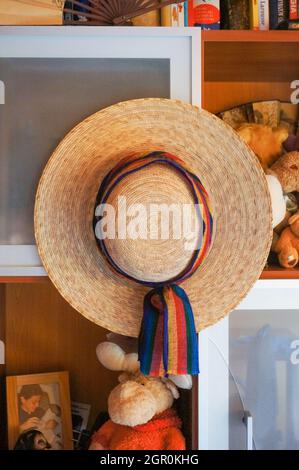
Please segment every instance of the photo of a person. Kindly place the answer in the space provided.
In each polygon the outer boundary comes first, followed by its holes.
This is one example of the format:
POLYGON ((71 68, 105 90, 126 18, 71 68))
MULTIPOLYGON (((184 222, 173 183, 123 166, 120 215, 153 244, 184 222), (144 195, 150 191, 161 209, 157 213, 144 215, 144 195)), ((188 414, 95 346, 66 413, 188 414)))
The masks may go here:
POLYGON ((43 393, 40 385, 36 384, 30 384, 28 385, 23 385, 20 390, 19 395, 19 417, 20 431, 21 433, 30 429, 38 428, 40 420, 45 413, 44 409, 40 407, 40 403, 43 393))
POLYGON ((62 448, 61 412, 61 409, 59 403, 59 389, 58 384, 45 384, 41 385, 37 384, 29 384, 21 386, 18 393, 19 411, 19 429, 21 434, 29 430, 38 430, 43 434, 53 450, 58 450, 62 448))

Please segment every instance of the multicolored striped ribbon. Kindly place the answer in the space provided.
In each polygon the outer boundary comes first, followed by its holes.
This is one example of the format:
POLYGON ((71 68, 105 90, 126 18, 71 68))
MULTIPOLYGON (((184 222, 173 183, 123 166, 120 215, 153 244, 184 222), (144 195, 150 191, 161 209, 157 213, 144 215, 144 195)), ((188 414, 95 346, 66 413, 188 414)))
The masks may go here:
POLYGON ((175 284, 170 286, 162 287, 151 290, 145 297, 144 302, 144 312, 139 339, 139 358, 141 366, 141 372, 147 375, 155 376, 195 374, 199 374, 198 355, 198 336, 196 331, 192 309, 188 297, 183 289, 175 284), (153 295, 158 295, 162 302, 164 311, 160 311, 152 305, 151 300, 153 295))
MULTIPOLYGON (((165 152, 157 151, 141 156, 131 156, 123 160, 108 173, 101 184, 96 201, 96 206, 106 203, 112 191, 123 178, 153 164, 163 164, 171 166, 182 175, 190 187, 194 198, 194 202, 202 231, 202 236, 198 238, 198 245, 185 269, 178 275, 162 283, 144 281, 133 277, 122 270, 111 256, 105 245, 105 240, 96 238, 98 245, 116 273, 142 284, 154 288, 144 298, 144 314, 139 339, 139 358, 142 372, 147 375, 164 376, 170 374, 176 375, 185 374, 190 374, 194 375, 199 373, 198 360, 198 336, 196 331, 192 309, 187 295, 184 290, 176 285, 191 276, 196 270, 207 254, 211 245, 213 222, 208 194, 197 176, 185 168, 183 161, 174 155, 165 152), (153 300, 153 295, 157 295, 160 300, 161 308, 157 308, 153 300)), ((94 230, 101 217, 94 216, 94 230)))

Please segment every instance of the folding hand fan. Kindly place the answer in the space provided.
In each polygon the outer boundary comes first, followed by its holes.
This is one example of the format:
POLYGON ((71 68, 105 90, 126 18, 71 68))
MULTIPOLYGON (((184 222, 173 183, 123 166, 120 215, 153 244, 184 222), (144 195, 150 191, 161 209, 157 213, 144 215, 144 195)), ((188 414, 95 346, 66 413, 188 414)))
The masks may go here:
MULTIPOLYGON (((130 19, 139 16, 154 10, 159 9, 172 4, 180 3, 180 0, 161 0, 160 2, 156 0, 90 0, 87 2, 83 0, 73 0, 70 2, 73 8, 65 7, 63 12, 79 15, 87 20, 85 24, 90 25, 101 25, 105 26, 114 25, 131 25, 130 19), (74 9, 75 7, 79 7, 80 11, 74 9)), ((85 23, 74 20, 72 20, 67 22, 67 24, 83 24, 85 23)))

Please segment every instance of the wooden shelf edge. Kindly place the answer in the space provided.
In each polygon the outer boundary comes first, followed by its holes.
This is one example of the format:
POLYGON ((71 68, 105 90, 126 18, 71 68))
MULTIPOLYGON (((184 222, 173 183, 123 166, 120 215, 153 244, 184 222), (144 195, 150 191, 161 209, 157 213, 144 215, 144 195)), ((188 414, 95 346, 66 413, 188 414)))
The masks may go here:
POLYGON ((260 278, 261 280, 274 279, 280 280, 285 279, 299 279, 299 270, 298 268, 288 269, 277 266, 273 267, 271 267, 264 270, 261 275, 260 278))
POLYGON ((202 31, 202 37, 204 42, 299 42, 299 31, 290 31, 280 30, 262 31, 240 30, 210 30, 206 31, 202 31))
POLYGON ((0 284, 7 283, 45 283, 50 282, 50 280, 48 276, 0 276, 0 284))
MULTIPOLYGON (((279 280, 288 279, 299 279, 299 268, 289 269, 282 268, 278 266, 276 266, 265 269, 260 276, 260 280, 264 280, 275 279, 279 280)), ((49 276, 0 276, 0 284, 9 283, 46 283, 50 282, 49 276)))

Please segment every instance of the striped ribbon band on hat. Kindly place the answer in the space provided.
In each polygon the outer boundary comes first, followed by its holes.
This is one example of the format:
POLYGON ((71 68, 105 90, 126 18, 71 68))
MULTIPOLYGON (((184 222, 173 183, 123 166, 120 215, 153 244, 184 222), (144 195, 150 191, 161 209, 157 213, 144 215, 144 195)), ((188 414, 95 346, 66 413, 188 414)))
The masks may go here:
MULTIPOLYGON (((179 172, 191 189, 198 217, 201 223, 202 234, 190 260, 183 271, 178 275, 164 282, 151 282, 133 277, 121 269, 110 255, 103 238, 96 238, 98 246, 115 272, 129 279, 153 288, 144 298, 144 312, 139 339, 139 357, 142 373, 149 375, 164 376, 170 374, 198 374, 198 336, 196 331, 192 309, 187 295, 182 288, 176 285, 191 276, 196 270, 207 254, 211 245, 213 222, 208 194, 197 176, 187 169, 181 159, 169 153, 158 151, 141 156, 129 157, 123 160, 108 173, 103 180, 96 199, 96 207, 100 204, 105 204, 113 190, 123 178, 151 165, 156 164, 165 164, 179 172)), ((94 230, 101 217, 94 215, 94 230)))

